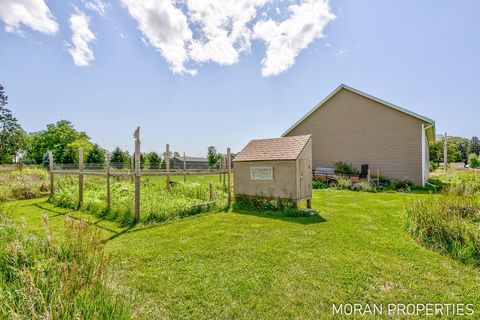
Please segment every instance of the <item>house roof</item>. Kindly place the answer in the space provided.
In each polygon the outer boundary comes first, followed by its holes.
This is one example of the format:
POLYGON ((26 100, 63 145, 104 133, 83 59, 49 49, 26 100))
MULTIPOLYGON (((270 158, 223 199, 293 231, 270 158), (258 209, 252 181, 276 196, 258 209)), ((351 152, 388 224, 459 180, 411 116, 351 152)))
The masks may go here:
POLYGON ((406 109, 398 106, 386 101, 368 94, 359 90, 353 88, 344 84, 341 84, 332 92, 324 99, 299 120, 295 124, 282 134, 282 138, 288 134, 297 126, 314 112, 321 107, 336 94, 342 89, 347 90, 391 108, 403 113, 409 115, 422 121, 426 123, 427 138, 431 141, 435 141, 435 122, 431 119, 406 109))
POLYGON ((310 139, 311 139, 311 135, 300 135, 302 136, 283 137, 279 138, 265 139, 251 140, 237 156, 235 157, 234 162, 247 161, 256 161, 279 160, 296 160, 310 139))
MULTIPOLYGON (((203 157, 197 157, 189 156, 185 156, 185 161, 188 162, 208 162, 208 159, 203 157)), ((178 157, 173 157, 176 159, 183 162, 184 161, 184 157, 182 156, 178 157)))

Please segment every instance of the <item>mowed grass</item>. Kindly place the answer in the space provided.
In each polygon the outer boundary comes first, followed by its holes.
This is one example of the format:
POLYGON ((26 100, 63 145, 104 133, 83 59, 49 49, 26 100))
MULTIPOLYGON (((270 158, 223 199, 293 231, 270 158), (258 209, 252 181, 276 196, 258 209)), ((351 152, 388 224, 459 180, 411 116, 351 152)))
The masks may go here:
MULTIPOLYGON (((121 229, 116 224, 76 212, 72 214, 79 218, 85 217, 100 226, 108 240, 107 249, 116 263, 115 271, 121 279, 115 289, 129 297, 134 314, 141 319, 174 318, 183 319, 239 318, 244 319, 332 319, 332 303, 473 303, 476 314, 480 314, 480 269, 463 264, 419 245, 404 230, 406 205, 413 200, 432 195, 410 194, 368 193, 328 190, 314 190, 313 206, 321 216, 305 218, 281 218, 247 212, 209 213, 155 225, 121 229)), ((15 202, 17 219, 23 219, 29 228, 41 232, 40 213, 48 213, 53 228, 62 233, 63 211, 39 200, 15 202)))

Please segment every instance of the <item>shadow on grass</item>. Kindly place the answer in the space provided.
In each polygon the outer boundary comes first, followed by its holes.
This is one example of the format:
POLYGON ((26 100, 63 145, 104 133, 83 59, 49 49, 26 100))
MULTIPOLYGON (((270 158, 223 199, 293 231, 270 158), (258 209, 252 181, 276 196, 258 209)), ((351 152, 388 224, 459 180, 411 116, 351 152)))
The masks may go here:
POLYGON ((278 213, 266 211, 267 212, 250 211, 239 209, 235 209, 232 212, 244 215, 256 216, 258 217, 278 220, 294 223, 306 225, 321 223, 327 222, 327 220, 318 214, 310 216, 304 217, 291 217, 283 215, 278 213))

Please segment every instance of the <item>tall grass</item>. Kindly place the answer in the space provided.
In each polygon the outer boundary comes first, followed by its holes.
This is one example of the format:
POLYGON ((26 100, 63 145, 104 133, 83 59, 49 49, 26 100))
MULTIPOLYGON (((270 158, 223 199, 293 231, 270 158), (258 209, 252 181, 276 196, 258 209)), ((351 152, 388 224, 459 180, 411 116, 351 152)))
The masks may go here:
POLYGON ((447 188, 447 192, 452 194, 470 196, 480 195, 480 175, 474 174, 462 174, 457 176, 456 176, 451 179, 449 187, 447 188))
MULTIPOLYGON (((168 190, 165 186, 165 182, 154 178, 142 178, 141 187, 141 221, 146 223, 153 222, 161 222, 213 210, 221 210, 226 208, 226 188, 221 185, 214 185, 214 199, 210 199, 210 189, 209 184, 192 182, 176 182, 168 190)), ((106 183, 105 178, 95 177, 87 177, 84 186, 84 199, 81 209, 109 220, 117 221, 122 225, 128 225, 134 223, 134 186, 132 182, 126 179, 111 182, 111 209, 107 210, 106 197, 106 183)), ((56 178, 55 195, 50 198, 51 202, 61 207, 77 209, 78 203, 78 177, 56 178)))
POLYGON ((4 212, 0 212, 0 319, 130 319, 131 317, 123 302, 118 299, 108 287, 111 280, 108 271, 111 262, 105 255, 98 231, 83 222, 78 222, 67 218, 65 222, 66 230, 65 239, 59 240, 53 237, 49 226, 47 216, 43 217, 46 233, 46 237, 39 237, 28 233, 20 226, 14 224, 4 212))
POLYGON ((7 200, 11 200, 30 199, 40 197, 47 195, 49 191, 48 178, 48 174, 46 170, 39 168, 24 168, 23 170, 13 169, 13 167, 9 167, 8 169, 0 170, 0 200, 4 201, 7 200))
POLYGON ((480 200, 476 197, 470 197, 451 194, 447 194, 416 201, 407 206, 407 215, 406 228, 409 233, 422 244, 449 255, 465 263, 480 266, 480 200))

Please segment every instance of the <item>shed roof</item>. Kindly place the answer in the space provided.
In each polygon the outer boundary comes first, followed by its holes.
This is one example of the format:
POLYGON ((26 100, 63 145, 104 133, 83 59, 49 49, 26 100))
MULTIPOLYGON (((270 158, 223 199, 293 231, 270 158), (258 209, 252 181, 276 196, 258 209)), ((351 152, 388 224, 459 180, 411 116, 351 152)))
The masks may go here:
POLYGON ((276 138, 251 140, 237 156, 235 157, 234 162, 247 161, 256 161, 279 160, 296 160, 310 139, 311 139, 311 135, 302 135, 300 136, 296 136, 276 138))

